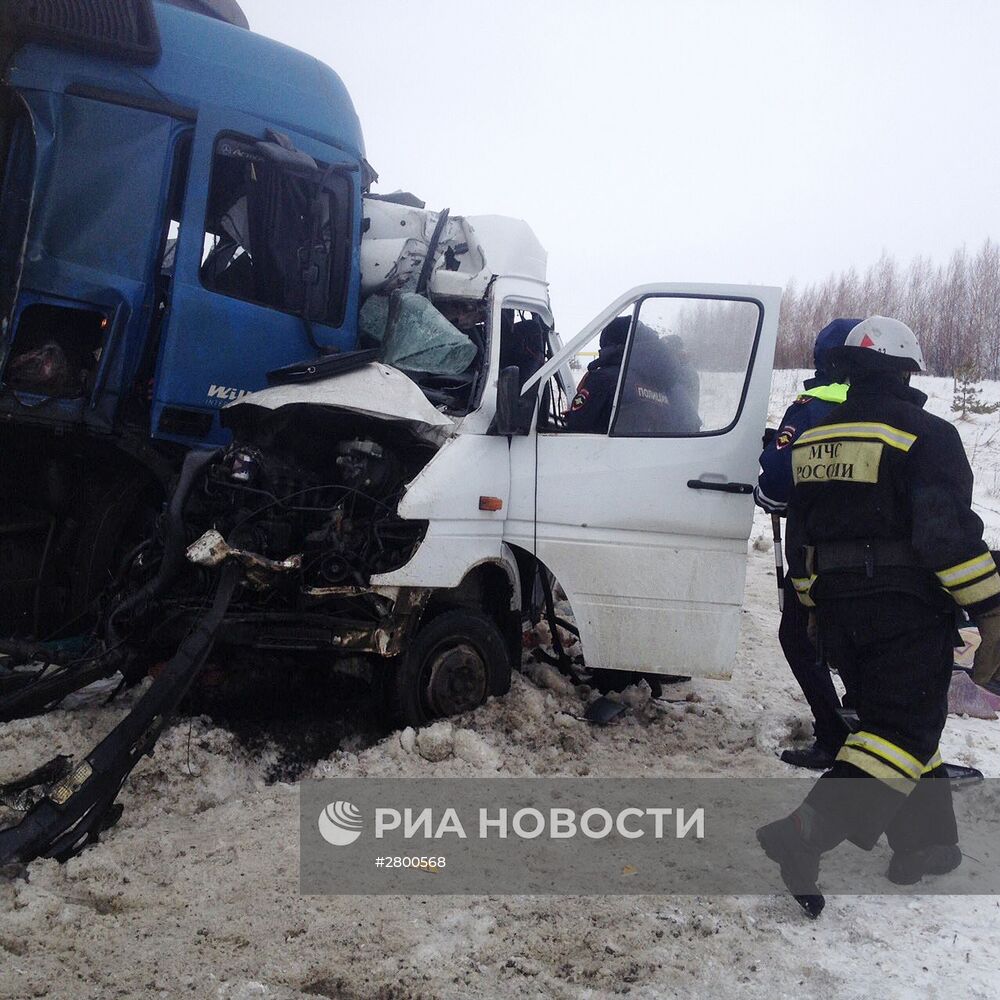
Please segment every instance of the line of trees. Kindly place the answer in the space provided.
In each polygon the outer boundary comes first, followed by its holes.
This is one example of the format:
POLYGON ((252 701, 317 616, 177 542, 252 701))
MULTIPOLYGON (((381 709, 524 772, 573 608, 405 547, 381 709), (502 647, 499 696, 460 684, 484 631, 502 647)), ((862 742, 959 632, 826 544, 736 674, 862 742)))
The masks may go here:
POLYGON ((957 369, 972 368, 980 378, 1000 379, 1000 246, 988 238, 974 254, 962 247, 954 252, 946 265, 935 264, 929 257, 917 257, 904 269, 887 253, 861 274, 853 268, 799 289, 792 280, 785 290, 780 313, 776 368, 811 368, 815 334, 835 317, 864 317, 875 314, 895 317, 907 323, 920 339, 926 363, 931 374, 952 376, 957 369))

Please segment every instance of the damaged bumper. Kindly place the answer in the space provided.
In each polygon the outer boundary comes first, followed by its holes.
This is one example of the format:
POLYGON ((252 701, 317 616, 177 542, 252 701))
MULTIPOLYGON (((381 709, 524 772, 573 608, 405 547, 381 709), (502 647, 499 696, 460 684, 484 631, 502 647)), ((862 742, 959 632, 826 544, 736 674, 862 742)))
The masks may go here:
MULTIPOLYGON (((263 652, 326 652, 334 654, 370 654, 385 658, 394 658, 403 652, 432 591, 425 589, 414 588, 401 590, 397 599, 381 620, 375 624, 345 621, 333 621, 328 615, 288 614, 248 611, 235 611, 226 616, 219 629, 218 640, 221 645, 249 648, 263 652)), ((375 592, 365 588, 337 588, 369 594, 375 592)))

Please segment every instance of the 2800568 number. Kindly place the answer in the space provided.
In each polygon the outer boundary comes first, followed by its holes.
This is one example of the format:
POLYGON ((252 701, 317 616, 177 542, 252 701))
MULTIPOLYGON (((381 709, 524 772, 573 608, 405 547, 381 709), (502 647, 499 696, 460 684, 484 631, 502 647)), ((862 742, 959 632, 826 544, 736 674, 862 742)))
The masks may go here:
POLYGON ((431 870, 442 869, 446 867, 446 858, 442 856, 383 856, 375 859, 376 867, 383 868, 411 868, 431 870))

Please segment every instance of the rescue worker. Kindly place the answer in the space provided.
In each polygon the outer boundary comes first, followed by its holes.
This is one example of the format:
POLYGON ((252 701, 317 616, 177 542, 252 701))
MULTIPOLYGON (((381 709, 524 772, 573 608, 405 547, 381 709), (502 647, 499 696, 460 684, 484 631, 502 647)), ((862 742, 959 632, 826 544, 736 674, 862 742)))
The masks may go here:
POLYGON ((831 350, 831 361, 844 369, 851 383, 847 399, 820 424, 799 436, 792 450, 794 490, 789 510, 789 571, 801 602, 815 611, 820 637, 841 669, 856 701, 860 728, 846 739, 834 763, 792 815, 757 830, 757 837, 769 858, 780 865, 782 879, 809 916, 818 916, 825 904, 816 884, 821 856, 846 839, 868 851, 886 831, 893 853, 887 876, 896 884, 913 884, 924 875, 953 871, 961 859, 949 784, 937 746, 947 715, 947 693, 952 670, 956 607, 974 618, 983 637, 978 666, 984 670, 1000 648, 1000 575, 982 536, 983 524, 971 508, 973 477, 956 428, 922 409, 927 397, 909 385, 910 374, 924 368, 921 350, 912 330, 897 320, 873 315, 852 329, 842 348, 831 350))
MULTIPOLYGON (((792 489, 792 446, 799 435, 827 418, 847 397, 848 386, 837 381, 827 368, 830 349, 843 346, 848 334, 861 320, 840 318, 822 328, 816 339, 813 357, 816 375, 804 382, 803 391, 785 412, 777 431, 765 447, 759 459, 761 471, 754 493, 755 502, 770 514, 785 516, 792 489)), ((832 766, 836 754, 850 730, 840 712, 841 705, 828 668, 808 636, 808 611, 797 599, 790 578, 787 573, 784 582, 784 598, 778 637, 785 657, 813 715, 814 742, 803 750, 789 749, 782 751, 781 760, 793 766, 825 770, 832 766)))

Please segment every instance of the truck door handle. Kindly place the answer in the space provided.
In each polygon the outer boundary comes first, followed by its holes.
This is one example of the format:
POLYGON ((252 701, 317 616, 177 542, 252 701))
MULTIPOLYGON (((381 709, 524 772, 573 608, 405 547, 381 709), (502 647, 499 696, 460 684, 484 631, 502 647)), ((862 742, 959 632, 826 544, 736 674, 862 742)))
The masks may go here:
POLYGON ((751 494, 753 491, 753 484, 737 482, 719 483, 697 479, 687 481, 687 486, 692 489, 707 490, 737 494, 751 494))

